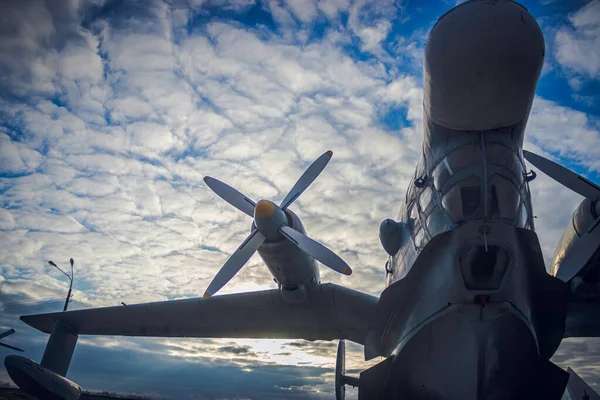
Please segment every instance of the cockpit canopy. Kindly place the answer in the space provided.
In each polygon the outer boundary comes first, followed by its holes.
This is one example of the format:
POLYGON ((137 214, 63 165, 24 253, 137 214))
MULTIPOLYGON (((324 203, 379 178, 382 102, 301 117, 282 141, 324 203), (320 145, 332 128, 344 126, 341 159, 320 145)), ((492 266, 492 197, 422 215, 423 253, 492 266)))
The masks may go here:
POLYGON ((466 221, 474 219, 486 219, 503 220, 520 228, 532 229, 531 208, 528 189, 525 179, 524 166, 516 151, 510 147, 501 143, 491 142, 482 142, 467 143, 450 150, 433 165, 428 175, 423 159, 421 162, 423 174, 416 177, 418 184, 409 191, 407 198, 406 218, 412 231, 414 243, 417 248, 422 248, 430 238, 466 221))
POLYGON ((458 148, 446 155, 435 167, 432 174, 434 187, 441 197, 441 205, 454 223, 459 223, 465 220, 485 217, 489 219, 502 219, 513 221, 520 227, 527 227, 528 217, 527 203, 522 198, 522 193, 526 190, 523 167, 516 153, 510 148, 501 144, 490 144, 486 146, 484 154, 479 145, 469 144, 458 148))

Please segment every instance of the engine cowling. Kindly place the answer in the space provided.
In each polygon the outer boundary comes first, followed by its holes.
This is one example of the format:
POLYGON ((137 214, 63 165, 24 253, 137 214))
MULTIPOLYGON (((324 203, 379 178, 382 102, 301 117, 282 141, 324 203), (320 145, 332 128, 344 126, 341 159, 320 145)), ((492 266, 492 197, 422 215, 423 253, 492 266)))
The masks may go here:
MULTIPOLYGON (((585 233, 590 230, 597 223, 600 212, 600 202, 584 199, 580 204, 575 211, 570 222, 567 226, 556 249, 552 264, 552 274, 556 275, 560 269, 565 259, 574 249, 576 244, 585 233)), ((595 297, 600 295, 600 243, 592 256, 571 281, 571 290, 573 294, 579 297, 595 297)))
POLYGON ((59 375, 37 363, 23 356, 10 355, 5 358, 5 366, 12 380, 23 390, 29 394, 35 396, 40 399, 73 400, 80 400, 81 389, 78 385, 64 377, 59 375))
MULTIPOLYGON (((300 249, 288 240, 282 238, 275 242, 266 241, 259 247, 258 252, 280 288, 285 299, 291 302, 300 302, 305 300, 302 294, 304 290, 303 286, 312 283, 320 283, 320 277, 319 268, 315 259, 300 249)), ((288 219, 288 225, 292 228, 306 235, 305 228, 296 214, 288 209, 285 213, 288 219)))

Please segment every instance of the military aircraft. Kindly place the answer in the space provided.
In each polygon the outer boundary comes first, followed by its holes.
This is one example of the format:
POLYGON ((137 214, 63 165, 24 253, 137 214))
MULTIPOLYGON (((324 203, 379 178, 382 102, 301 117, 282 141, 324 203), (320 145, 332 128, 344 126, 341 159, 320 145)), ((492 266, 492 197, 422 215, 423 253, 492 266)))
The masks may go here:
POLYGON ((351 274, 349 265, 323 245, 309 238, 298 216, 288 208, 322 171, 332 155, 325 153, 307 170, 280 205, 267 200, 256 202, 220 181, 207 176, 206 183, 220 197, 253 219, 250 234, 223 266, 201 298, 23 316, 24 323, 51 335, 40 365, 21 356, 7 356, 5 364, 11 377, 20 387, 43 398, 77 399, 80 388, 64 377, 79 335, 108 335, 203 338, 279 338, 321 340, 349 340, 364 346, 365 359, 385 358, 356 377, 345 375, 344 341, 340 341, 336 375, 336 399, 343 399, 346 384, 358 387, 358 399, 561 399, 570 374, 549 361, 564 337, 600 337, 600 211, 598 186, 531 152, 525 156, 542 171, 586 197, 574 215, 556 251, 552 276, 546 270, 534 224, 529 184, 536 176, 525 168, 523 145, 524 134, 546 48, 540 27, 526 9, 515 2, 503 0, 471 0, 452 9, 440 18, 429 35, 424 58, 424 126, 423 151, 397 219, 382 221, 379 237, 388 256, 386 286, 379 298, 333 284, 320 283, 318 261, 340 273, 351 274), (279 286, 272 290, 212 296, 238 272, 253 253, 258 252, 279 286))

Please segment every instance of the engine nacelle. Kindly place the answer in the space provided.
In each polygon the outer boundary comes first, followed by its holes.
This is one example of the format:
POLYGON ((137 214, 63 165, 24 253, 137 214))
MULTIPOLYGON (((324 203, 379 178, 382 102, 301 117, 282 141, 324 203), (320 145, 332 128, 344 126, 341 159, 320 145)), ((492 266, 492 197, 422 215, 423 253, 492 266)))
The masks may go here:
POLYGON ((5 367, 12 380, 18 385, 21 390, 40 399, 65 400, 78 400, 82 389, 73 382, 65 378, 79 336, 72 331, 68 325, 58 320, 54 323, 42 360, 39 364, 23 356, 10 355, 5 358, 5 367))
MULTIPOLYGON (((588 199, 584 199, 580 204, 574 213, 571 220, 567 226, 556 249, 552 265, 552 274, 555 276, 561 267, 563 261, 570 252, 574 250, 575 245, 584 233, 590 229, 595 224, 600 213, 600 202, 593 202, 588 199)), ((571 290, 574 295, 588 298, 600 295, 600 242, 594 254, 571 281, 571 290)))
POLYGON ((80 399, 81 389, 78 385, 62 376, 25 357, 16 355, 10 355, 5 358, 5 366, 11 378, 18 386, 29 394, 41 399, 72 400, 80 399))
MULTIPOLYGON (((295 300, 302 292, 295 293, 298 290, 303 291, 303 285, 314 283, 320 283, 320 276, 318 266, 314 258, 310 256, 288 240, 282 238, 275 242, 266 241, 259 247, 258 252, 262 259, 269 269, 282 291, 282 295, 291 302, 300 302, 300 299, 295 300)), ((288 219, 288 225, 292 228, 306 235, 305 229, 300 220, 290 209, 284 211, 288 219)))

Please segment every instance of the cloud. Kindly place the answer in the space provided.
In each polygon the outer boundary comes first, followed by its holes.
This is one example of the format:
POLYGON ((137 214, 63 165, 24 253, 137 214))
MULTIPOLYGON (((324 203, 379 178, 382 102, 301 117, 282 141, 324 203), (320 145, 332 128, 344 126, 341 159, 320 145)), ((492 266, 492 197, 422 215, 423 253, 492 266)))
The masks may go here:
POLYGON ((555 39, 556 43, 555 56, 559 63, 576 73, 586 77, 596 79, 600 78, 600 22, 598 18, 600 14, 600 1, 594 0, 568 16, 570 26, 566 26, 558 30, 555 39))
POLYGON ((588 150, 600 144, 600 119, 592 115, 560 105, 554 102, 537 97, 535 100, 527 130, 528 134, 528 139, 548 152, 563 158, 571 159, 581 166, 596 173, 600 172, 600 161, 588 150))
POLYGON ((3 174, 15 175, 19 174, 30 173, 36 170, 39 166, 42 160, 42 155, 38 152, 19 142, 13 142, 9 136, 4 133, 0 133, 0 169, 3 174))

